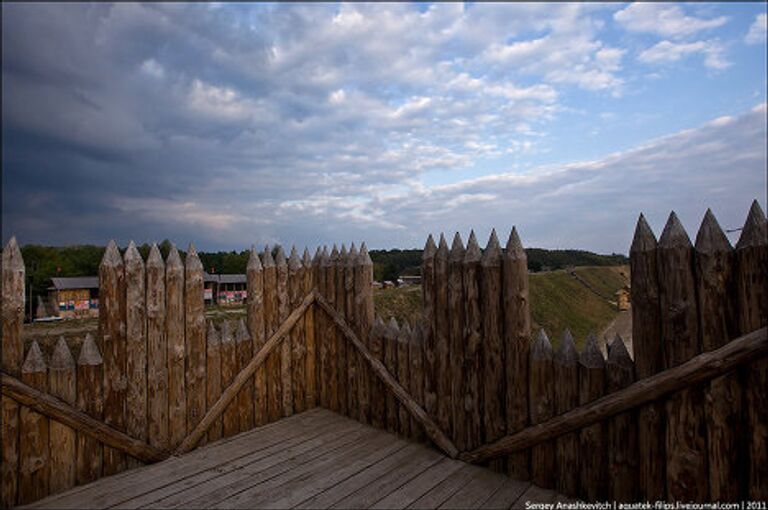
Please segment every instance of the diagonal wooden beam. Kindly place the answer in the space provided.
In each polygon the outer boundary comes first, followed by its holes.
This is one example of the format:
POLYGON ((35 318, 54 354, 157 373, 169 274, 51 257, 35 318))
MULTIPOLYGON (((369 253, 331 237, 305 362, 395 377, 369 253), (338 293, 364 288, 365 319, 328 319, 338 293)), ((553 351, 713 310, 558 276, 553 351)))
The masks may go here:
POLYGON ((51 418, 56 420, 105 444, 128 454, 146 463, 158 462, 169 457, 169 453, 136 439, 97 420, 57 398, 29 386, 3 371, 1 382, 1 388, 2 394, 51 418))
POLYGON ((191 451, 214 422, 237 395, 240 390, 260 366, 265 362, 267 357, 279 344, 283 338, 303 316, 307 309, 316 300, 316 295, 314 291, 306 295, 299 307, 295 309, 270 337, 256 355, 251 360, 237 375, 234 380, 210 409, 196 427, 191 431, 174 452, 175 456, 191 451))
POLYGON ((459 455, 459 459, 468 462, 477 463, 528 448, 611 417, 618 414, 648 403, 680 390, 720 376, 740 366, 757 360, 768 355, 768 330, 764 327, 760 329, 731 341, 722 347, 699 355, 680 365, 634 383, 624 389, 600 398, 549 420, 500 439, 495 442, 459 455))
POLYGON ((315 300, 334 322, 341 331, 367 361, 375 373, 417 420, 423 425, 426 432, 432 441, 451 458, 457 458, 458 450, 452 442, 432 420, 424 410, 400 384, 394 378, 380 361, 373 356, 349 326, 341 315, 327 302, 323 296, 317 293, 315 300))

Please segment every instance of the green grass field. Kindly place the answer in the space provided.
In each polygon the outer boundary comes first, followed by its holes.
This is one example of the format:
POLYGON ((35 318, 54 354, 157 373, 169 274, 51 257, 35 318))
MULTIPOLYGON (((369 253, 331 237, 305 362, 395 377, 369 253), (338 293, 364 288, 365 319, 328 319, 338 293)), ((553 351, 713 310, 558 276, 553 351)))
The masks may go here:
MULTIPOLYGON (((543 273, 531 273, 530 278, 530 295, 534 335, 542 326, 556 345, 566 326, 570 328, 578 345, 582 345, 588 333, 593 331, 598 335, 617 315, 616 307, 590 290, 564 270, 559 270, 543 273)), ((375 313, 385 319, 393 315, 398 321, 416 322, 421 314, 421 286, 411 286, 374 291, 375 313)), ((614 293, 629 282, 628 266, 610 266, 608 267, 580 267, 575 269, 576 274, 598 293, 613 299, 614 293)))

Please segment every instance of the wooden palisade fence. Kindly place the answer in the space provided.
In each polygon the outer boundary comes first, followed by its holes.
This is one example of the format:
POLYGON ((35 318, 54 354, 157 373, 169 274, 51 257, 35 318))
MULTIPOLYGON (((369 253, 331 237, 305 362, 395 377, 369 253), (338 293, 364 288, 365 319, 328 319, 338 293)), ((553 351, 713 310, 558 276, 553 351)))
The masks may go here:
POLYGON ((766 398, 768 267, 765 216, 755 201, 734 250, 708 210, 693 245, 673 212, 658 242, 641 215, 630 253, 633 300, 633 356, 618 337, 610 343, 606 359, 591 334, 580 353, 567 330, 554 350, 545 331, 531 339, 527 260, 515 228, 502 249, 494 231, 483 250, 472 232, 465 247, 457 233, 450 248, 444 238, 427 240, 422 264, 423 320, 410 325, 374 317, 372 290, 373 267, 365 245, 317 250, 316 254, 252 249, 247 268, 248 299, 246 320, 205 324, 201 264, 191 245, 184 262, 174 247, 164 262, 154 245, 145 263, 131 242, 123 256, 111 242, 101 263, 99 335, 87 337, 76 354, 61 339, 48 357, 34 341, 24 353, 20 334, 24 304, 24 265, 14 238, 3 251, 2 506, 19 505, 146 462, 154 462, 319 405, 415 441, 429 441, 453 458, 483 463, 549 489, 588 500, 755 500, 768 498, 766 398))

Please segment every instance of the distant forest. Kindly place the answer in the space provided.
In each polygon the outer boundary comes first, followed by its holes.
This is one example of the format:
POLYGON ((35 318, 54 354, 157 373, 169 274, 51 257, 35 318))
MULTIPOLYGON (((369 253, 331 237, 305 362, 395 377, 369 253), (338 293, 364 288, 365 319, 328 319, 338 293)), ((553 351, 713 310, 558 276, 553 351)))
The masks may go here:
MULTIPOLYGON (((32 287, 33 296, 45 294, 51 277, 86 276, 94 276, 98 274, 98 267, 104 251, 104 247, 89 245, 65 247, 49 247, 37 245, 25 245, 21 249, 25 263, 27 276, 27 285, 32 287)), ((628 264, 628 258, 621 254, 601 255, 581 250, 548 250, 529 247, 526 251, 528 258, 528 267, 531 272, 560 269, 570 266, 606 266, 628 264)), ((371 250, 370 255, 374 265, 374 278, 379 281, 386 280, 396 280, 399 275, 419 275, 422 253, 421 249, 402 250, 393 248, 392 250, 371 250)), ((198 252, 205 271, 220 274, 241 274, 245 272, 250 250, 239 251, 198 252)), ((164 259, 172 246, 169 240, 164 240, 159 246, 164 259)), ((150 246, 145 243, 137 248, 146 260, 150 246)), ((185 252, 180 250, 181 257, 185 258, 185 252)))

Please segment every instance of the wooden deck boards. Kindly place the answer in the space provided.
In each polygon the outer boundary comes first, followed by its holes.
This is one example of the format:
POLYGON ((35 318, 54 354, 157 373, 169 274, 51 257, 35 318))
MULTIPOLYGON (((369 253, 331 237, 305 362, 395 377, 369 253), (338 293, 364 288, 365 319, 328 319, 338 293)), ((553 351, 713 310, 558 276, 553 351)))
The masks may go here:
POLYGON ((524 508, 525 501, 569 501, 563 496, 476 466, 449 459, 436 450, 370 427, 323 409, 314 409, 269 425, 205 446, 185 455, 102 479, 32 504, 28 508, 415 508, 524 508))

